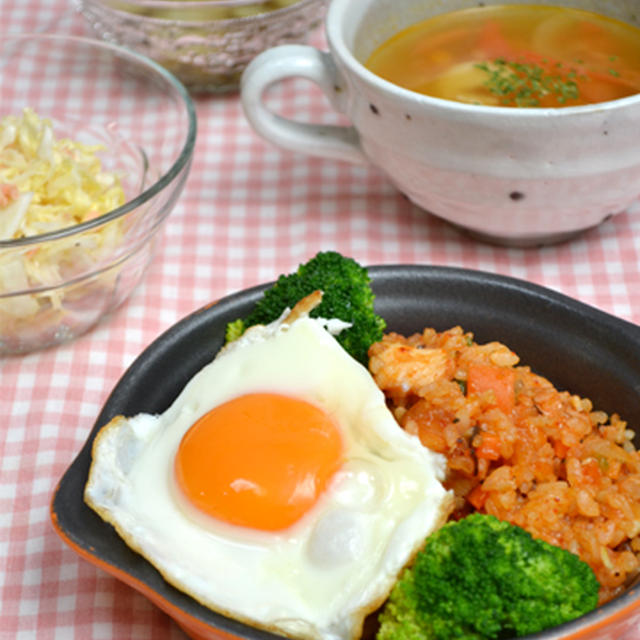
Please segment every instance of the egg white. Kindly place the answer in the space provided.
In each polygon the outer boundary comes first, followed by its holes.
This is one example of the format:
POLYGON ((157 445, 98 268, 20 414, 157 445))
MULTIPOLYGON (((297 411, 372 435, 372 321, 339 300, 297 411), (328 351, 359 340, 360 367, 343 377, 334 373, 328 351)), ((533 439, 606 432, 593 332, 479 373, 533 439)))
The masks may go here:
POLYGON ((95 440, 85 500, 106 521, 112 523, 126 542, 155 566, 170 583, 212 609, 248 623, 286 635, 315 640, 350 640, 360 636, 364 617, 384 602, 400 570, 408 563, 428 535, 447 519, 453 499, 441 484, 447 466, 443 457, 424 448, 417 439, 399 428, 368 371, 346 353, 324 327, 323 321, 303 317, 290 324, 279 322, 249 330, 192 378, 171 406, 160 416, 141 414, 131 418, 117 417, 101 430, 95 440), (199 417, 228 399, 255 391, 277 392, 304 399, 324 409, 338 421, 346 453, 344 464, 316 505, 292 527, 280 532, 265 532, 231 525, 202 514, 181 497, 173 481, 173 459, 183 435, 199 417))

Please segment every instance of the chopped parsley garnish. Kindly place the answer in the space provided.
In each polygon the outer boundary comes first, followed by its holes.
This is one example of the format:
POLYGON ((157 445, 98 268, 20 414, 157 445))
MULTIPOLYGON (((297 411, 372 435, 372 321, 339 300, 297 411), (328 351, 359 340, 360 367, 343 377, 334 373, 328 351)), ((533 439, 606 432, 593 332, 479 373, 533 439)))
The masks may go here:
POLYGON ((487 76, 484 86, 493 94, 499 97, 502 104, 506 106, 531 107, 539 106, 542 99, 548 96, 554 96, 559 105, 579 98, 579 90, 576 81, 577 74, 574 68, 562 73, 563 63, 555 63, 556 72, 550 72, 541 65, 509 61, 500 57, 490 62, 484 62, 474 65, 479 69, 485 72, 487 76))

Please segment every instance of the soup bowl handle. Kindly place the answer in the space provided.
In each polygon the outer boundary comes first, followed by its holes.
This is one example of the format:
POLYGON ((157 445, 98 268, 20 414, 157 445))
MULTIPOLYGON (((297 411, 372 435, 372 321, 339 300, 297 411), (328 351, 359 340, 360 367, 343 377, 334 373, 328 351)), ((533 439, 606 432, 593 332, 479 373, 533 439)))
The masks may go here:
POLYGON ((241 82, 241 102, 248 121, 258 134, 276 145, 289 150, 326 158, 360 164, 369 163, 360 144, 358 132, 351 126, 326 125, 300 122, 283 117, 270 110, 265 103, 265 91, 271 86, 288 78, 305 78, 318 85, 336 111, 343 113, 342 105, 346 103, 347 95, 339 88, 346 86, 330 54, 306 45, 281 45, 267 50, 255 57, 244 71, 241 82))

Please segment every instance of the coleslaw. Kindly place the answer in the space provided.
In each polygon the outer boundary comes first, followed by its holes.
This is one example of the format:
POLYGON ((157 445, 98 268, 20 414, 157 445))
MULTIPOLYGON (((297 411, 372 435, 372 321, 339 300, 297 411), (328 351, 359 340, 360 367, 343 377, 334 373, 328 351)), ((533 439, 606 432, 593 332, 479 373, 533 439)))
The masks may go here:
MULTIPOLYGON (((117 173, 104 170, 98 153, 104 149, 103 145, 91 145, 65 138, 55 138, 52 121, 41 117, 28 107, 19 115, 7 115, 0 120, 0 240, 7 241, 30 237, 74 226, 97 217, 124 204, 127 198, 117 173)), ((123 221, 117 219, 81 233, 21 246, 3 248, 0 253, 0 337, 15 331, 28 320, 41 321, 45 312, 48 319, 55 316, 57 322, 63 312, 68 288, 63 285, 90 272, 115 250, 121 242, 124 231, 123 221)))

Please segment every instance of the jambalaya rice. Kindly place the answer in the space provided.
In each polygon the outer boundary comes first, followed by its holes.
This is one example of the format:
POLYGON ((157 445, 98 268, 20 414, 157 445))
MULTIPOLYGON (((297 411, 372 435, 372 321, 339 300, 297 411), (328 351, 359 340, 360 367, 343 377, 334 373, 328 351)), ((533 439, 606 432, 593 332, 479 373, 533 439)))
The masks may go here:
POLYGON ((619 416, 594 410, 589 400, 554 388, 550 382, 519 363, 519 357, 502 343, 475 344, 472 334, 455 327, 441 334, 430 328, 407 338, 393 332, 371 347, 369 368, 401 426, 419 437, 424 445, 447 456, 449 470, 447 484, 456 494, 456 508, 453 517, 461 517, 472 511, 486 512, 525 528, 534 536, 574 552, 592 567, 601 585, 600 598, 602 603, 617 595, 640 568, 640 454, 632 444, 633 433, 619 416))

